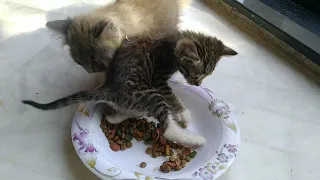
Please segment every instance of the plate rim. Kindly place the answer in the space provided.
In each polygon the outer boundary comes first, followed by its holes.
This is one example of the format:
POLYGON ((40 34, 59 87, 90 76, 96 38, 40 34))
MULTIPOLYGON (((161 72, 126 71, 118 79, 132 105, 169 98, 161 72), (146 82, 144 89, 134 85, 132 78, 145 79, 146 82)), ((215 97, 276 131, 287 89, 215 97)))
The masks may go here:
MULTIPOLYGON (((198 96, 208 103, 208 109, 231 130, 235 132, 234 139, 235 143, 231 144, 223 144, 219 143, 218 150, 216 151, 217 157, 216 161, 212 162, 214 154, 210 158, 208 162, 203 165, 194 172, 188 174, 186 177, 194 179, 216 179, 226 172, 234 162, 239 151, 240 141, 240 137, 241 137, 239 124, 233 113, 228 105, 217 97, 217 95, 207 88, 200 86, 193 86, 186 83, 185 81, 172 78, 169 80, 169 84, 182 88, 198 96)), ((86 141, 89 139, 79 137, 82 135, 86 137, 89 133, 89 131, 81 127, 78 122, 79 114, 80 111, 84 116, 86 112, 94 111, 95 105, 86 103, 78 105, 72 121, 71 130, 71 139, 75 150, 80 159, 89 170, 101 179, 113 179, 125 176, 126 178, 139 179, 146 179, 150 180, 163 179, 169 179, 165 177, 160 177, 150 176, 136 172, 130 172, 126 170, 123 170, 115 165, 111 162, 110 168, 105 168, 108 172, 104 172, 95 167, 97 159, 98 150, 91 144, 87 145, 86 141), (86 109, 83 111, 83 106, 86 109)), ((178 177, 181 179, 182 174, 174 176, 170 176, 170 179, 178 177)), ((87 118, 92 119, 92 117, 89 112, 87 118)))

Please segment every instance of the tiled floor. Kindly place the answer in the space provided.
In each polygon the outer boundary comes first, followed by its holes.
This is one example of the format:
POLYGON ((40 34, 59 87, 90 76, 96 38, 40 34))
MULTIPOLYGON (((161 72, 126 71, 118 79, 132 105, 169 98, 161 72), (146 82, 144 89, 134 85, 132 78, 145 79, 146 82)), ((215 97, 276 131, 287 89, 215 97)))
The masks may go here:
MULTIPOLYGON (((77 180, 97 179, 79 160, 72 146, 70 138, 70 123, 75 107, 70 107, 55 111, 44 112, 21 105, 20 100, 26 98, 30 98, 43 101, 52 100, 70 93, 85 89, 89 89, 97 85, 97 76, 89 75, 80 68, 73 64, 68 54, 61 45, 59 41, 51 38, 51 34, 45 27, 45 21, 50 20, 64 18, 87 10, 108 0, 56 0, 52 1, 34 0, 0 0, 0 131, 0 179, 19 180, 23 179, 42 180, 72 179, 77 180)), ((317 84, 287 62, 285 57, 270 51, 235 27, 197 2, 185 13, 182 27, 202 31, 217 36, 240 53, 237 57, 222 60, 213 75, 204 81, 204 85, 210 88, 224 100, 228 102, 237 116, 241 126, 242 134, 241 151, 235 163, 220 180, 318 180, 320 176, 318 168, 320 164, 320 90, 317 84)))

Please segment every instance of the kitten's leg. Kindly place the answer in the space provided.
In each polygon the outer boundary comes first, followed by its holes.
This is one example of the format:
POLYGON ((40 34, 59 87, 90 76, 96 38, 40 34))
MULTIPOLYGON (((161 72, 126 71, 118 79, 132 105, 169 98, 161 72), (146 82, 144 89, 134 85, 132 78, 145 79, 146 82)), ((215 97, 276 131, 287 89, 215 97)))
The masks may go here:
POLYGON ((156 85, 156 88, 161 95, 165 98, 165 100, 169 106, 171 111, 172 111, 174 118, 178 121, 184 124, 183 126, 186 127, 186 126, 191 120, 191 116, 190 111, 186 108, 184 106, 179 100, 179 99, 172 91, 172 90, 166 82, 161 84, 156 85))
MULTIPOLYGON (((105 109, 106 117, 105 117, 108 122, 112 124, 118 124, 129 118, 129 116, 124 115, 116 111, 112 106, 107 103, 105 109)), ((97 86, 94 90, 100 89, 105 83, 106 81, 106 72, 104 72, 102 80, 99 86, 97 86)))
POLYGON ((133 102, 130 106, 130 110, 136 110, 142 112, 146 112, 151 115, 158 120, 161 126, 164 131, 163 136, 169 140, 174 141, 186 147, 191 147, 203 145, 205 141, 203 137, 193 134, 191 134, 187 131, 179 126, 174 119, 169 109, 170 109, 166 102, 164 97, 159 93, 155 90, 146 90, 144 91, 139 91, 134 92, 134 98, 133 102))
POLYGON ((99 85, 95 88, 93 89, 95 90, 100 89, 106 82, 106 73, 108 72, 103 72, 103 75, 100 85, 99 85))
POLYGON ((99 84, 101 85, 99 85, 95 88, 92 90, 96 90, 100 88, 104 85, 104 80, 99 84))
POLYGON ((121 123, 125 120, 131 117, 121 114, 116 114, 114 115, 107 115, 106 118, 107 121, 112 124, 117 124, 121 123))
POLYGON ((105 118, 108 122, 112 124, 116 124, 121 123, 124 119, 121 118, 120 116, 121 116, 115 109, 115 108, 110 105, 111 104, 106 103, 104 109, 105 118))
POLYGON ((103 112, 104 110, 105 118, 109 123, 113 124, 117 124, 121 123, 125 120, 129 118, 133 118, 134 116, 131 114, 125 114, 122 112, 117 111, 117 109, 116 107, 111 105, 111 104, 106 103, 103 112))

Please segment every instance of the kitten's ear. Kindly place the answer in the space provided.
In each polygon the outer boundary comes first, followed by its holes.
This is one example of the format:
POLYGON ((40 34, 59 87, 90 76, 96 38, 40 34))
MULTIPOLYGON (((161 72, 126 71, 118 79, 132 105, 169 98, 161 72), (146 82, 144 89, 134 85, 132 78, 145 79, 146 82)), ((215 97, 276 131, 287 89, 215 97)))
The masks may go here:
POLYGON ((239 54, 237 52, 230 48, 224 45, 223 46, 223 50, 222 55, 225 56, 233 56, 239 54))
POLYGON ((58 20, 50 21, 46 23, 46 27, 55 32, 59 34, 59 35, 66 36, 68 29, 69 29, 72 22, 72 20, 71 19, 68 19, 64 20, 58 20))
POLYGON ((177 42, 175 52, 176 50, 177 55, 182 59, 180 60, 186 61, 188 63, 196 63, 200 62, 196 46, 191 40, 187 39, 182 39, 177 42))
POLYGON ((107 21, 102 21, 97 24, 97 29, 100 29, 98 30, 96 35, 98 36, 102 36, 110 38, 110 37, 112 38, 113 37, 118 38, 119 36, 119 32, 117 28, 113 22, 111 21, 105 22, 107 21))

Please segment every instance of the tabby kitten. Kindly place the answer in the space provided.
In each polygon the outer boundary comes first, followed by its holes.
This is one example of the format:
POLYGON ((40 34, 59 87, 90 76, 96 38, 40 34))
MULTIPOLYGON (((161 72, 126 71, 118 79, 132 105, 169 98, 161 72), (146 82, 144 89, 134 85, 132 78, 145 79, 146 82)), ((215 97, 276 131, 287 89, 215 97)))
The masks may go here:
POLYGON ((205 141, 203 137, 196 135, 192 135, 178 125, 174 120, 188 122, 190 118, 184 114, 189 111, 181 104, 168 85, 167 81, 175 72, 180 71, 190 85, 200 85, 203 79, 212 73, 221 57, 229 55, 235 55, 238 53, 226 46, 218 39, 198 33, 187 31, 177 31, 173 33, 159 35, 155 37, 147 36, 139 36, 131 38, 130 41, 124 41, 117 51, 108 71, 106 84, 97 90, 80 92, 57 100, 46 104, 42 104, 29 100, 23 102, 39 109, 45 110, 61 108, 72 104, 86 102, 103 102, 107 104, 110 110, 114 109, 115 111, 120 113, 121 118, 126 119, 123 117, 151 116, 158 120, 164 131, 164 136, 168 139, 179 143, 187 147, 190 147, 202 145, 205 141))
POLYGON ((119 0, 112 4, 106 5, 86 14, 80 15, 73 18, 69 18, 65 20, 57 20, 47 22, 46 26, 53 31, 62 37, 63 43, 69 46, 69 50, 72 57, 75 62, 80 65, 89 73, 105 71, 113 57, 116 50, 120 45, 124 38, 139 34, 150 33, 168 32, 177 29, 180 13, 183 8, 190 4, 192 0, 119 0))

